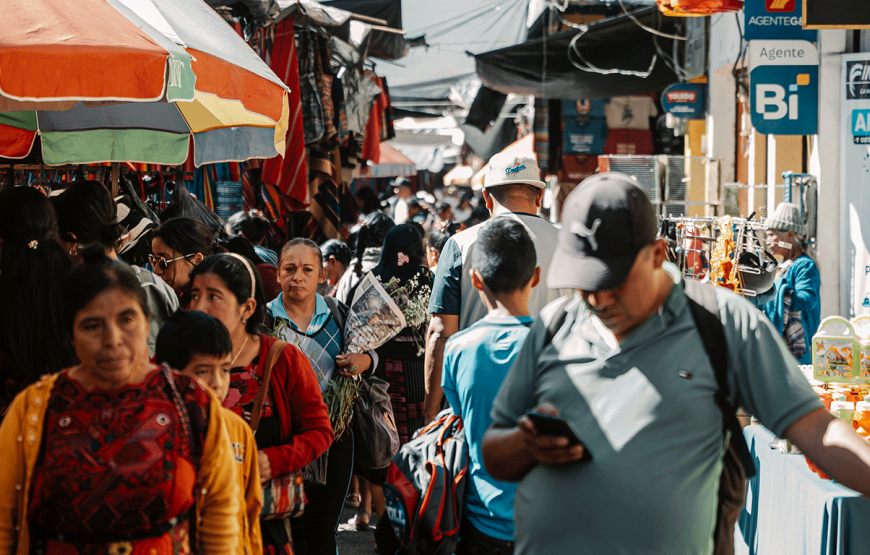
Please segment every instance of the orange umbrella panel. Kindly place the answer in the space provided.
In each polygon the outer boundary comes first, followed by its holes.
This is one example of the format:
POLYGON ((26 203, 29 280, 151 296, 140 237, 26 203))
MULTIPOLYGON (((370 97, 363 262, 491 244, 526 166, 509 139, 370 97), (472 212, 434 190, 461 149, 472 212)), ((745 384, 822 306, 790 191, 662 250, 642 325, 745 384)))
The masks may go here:
MULTIPOLYGON (((73 10, 68 2, 57 0, 3 0, 4 21, 15 23, 0 27, 0 95, 16 101, 118 101, 141 102, 146 101, 192 99, 194 80, 190 55, 124 6, 109 0, 78 0, 73 10)), ((4 109, 17 109, 4 103, 4 109)))

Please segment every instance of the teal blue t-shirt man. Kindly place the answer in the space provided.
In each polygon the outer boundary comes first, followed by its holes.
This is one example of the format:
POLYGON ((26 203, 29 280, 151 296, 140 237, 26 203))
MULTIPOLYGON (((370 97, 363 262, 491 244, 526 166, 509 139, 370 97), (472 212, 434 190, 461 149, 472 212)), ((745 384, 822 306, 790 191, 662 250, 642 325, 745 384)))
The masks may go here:
POLYGON ((442 386, 445 396, 454 412, 462 418, 470 457, 468 486, 466 490, 464 514, 476 529, 491 537, 507 541, 514 540, 513 505, 516 483, 495 481, 484 469, 482 451, 482 437, 492 423, 490 413, 494 400, 528 333, 533 320, 531 316, 516 317, 487 315, 468 328, 451 336, 445 347, 442 386))

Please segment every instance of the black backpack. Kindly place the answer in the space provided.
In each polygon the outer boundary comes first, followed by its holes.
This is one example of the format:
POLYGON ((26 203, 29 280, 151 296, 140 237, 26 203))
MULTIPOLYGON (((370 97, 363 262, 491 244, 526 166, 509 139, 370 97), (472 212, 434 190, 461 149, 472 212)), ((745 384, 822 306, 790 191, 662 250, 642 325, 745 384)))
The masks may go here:
MULTIPOLYGON (((734 551, 734 528, 745 501, 747 479, 755 476, 756 470, 753 458, 746 444, 736 413, 736 409, 729 400, 729 390, 727 376, 727 346, 723 326, 718 314, 718 306, 714 286, 685 278, 684 289, 690 310, 716 377, 718 388, 715 399, 723 415, 723 428, 730 433, 724 457, 718 492, 717 520, 714 532, 714 555, 732 555, 734 551)), ((548 325, 544 346, 548 345, 567 320, 567 313, 564 309, 572 297, 565 297, 562 301, 553 319, 548 325)))

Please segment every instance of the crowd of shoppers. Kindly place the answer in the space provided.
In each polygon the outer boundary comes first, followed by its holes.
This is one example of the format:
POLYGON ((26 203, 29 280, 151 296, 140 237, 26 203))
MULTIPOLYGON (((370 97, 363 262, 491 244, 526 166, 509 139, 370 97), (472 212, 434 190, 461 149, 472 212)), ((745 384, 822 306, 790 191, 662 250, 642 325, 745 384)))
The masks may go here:
MULTIPOLYGON (((118 258, 130 236, 119 223, 117 204, 100 182, 76 181, 50 200, 33 187, 0 191, 0 287, 8 297, 0 308, 0 444, 7 455, 0 477, 0 554, 207 553, 335 555, 342 508, 357 508, 352 525, 366 531, 375 515, 387 519, 383 489, 388 470, 363 467, 354 460, 360 445, 352 426, 339 426, 324 398, 339 378, 376 377, 386 383, 399 444, 405 444, 445 406, 462 418, 470 462, 457 553, 711 553, 724 440, 713 372, 689 310, 679 269, 665 261, 666 247, 656 236, 657 218, 646 194, 627 176, 610 172, 590 178, 566 199, 561 229, 538 216, 545 190, 533 157, 495 155, 477 206, 473 194, 438 203, 416 196, 408 180, 396 182, 394 198, 384 203, 367 187, 355 193, 361 218, 346 241, 293 238, 282 245, 274 243, 272 224, 257 212, 239 212, 221 229, 187 216, 168 218, 152 231, 149 267, 128 265, 118 258), (405 327, 380 346, 363 353, 348 352, 348 313, 367 274, 427 307, 429 316, 405 327), (302 516, 273 518, 272 485, 298 476, 307 500, 302 516), (570 433, 539 430, 535 418, 559 420, 570 433), (685 367, 672 373, 668 352, 680 344, 685 367)), ((736 295, 716 288, 735 400, 780 436, 791 438, 825 472, 861 493, 870 494, 870 446, 829 415, 798 370, 819 320, 819 271, 809 255, 799 207, 784 202, 767 221, 767 246, 781 260, 773 300, 760 311, 736 295)))

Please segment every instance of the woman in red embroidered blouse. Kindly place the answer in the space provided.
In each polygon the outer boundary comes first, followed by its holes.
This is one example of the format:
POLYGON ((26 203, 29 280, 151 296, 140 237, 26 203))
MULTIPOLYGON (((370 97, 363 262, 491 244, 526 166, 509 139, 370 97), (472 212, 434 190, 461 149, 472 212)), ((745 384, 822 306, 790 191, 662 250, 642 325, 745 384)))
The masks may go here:
MULTIPOLYGON (((264 320, 265 302, 260 276, 249 262, 241 256, 228 253, 207 257, 191 273, 190 308, 204 312, 221 320, 230 332, 233 344, 233 357, 230 389, 224 405, 249 421, 255 398, 260 386, 266 356, 275 339, 257 332, 264 320)), ((318 457, 329 448, 333 439, 332 427, 315 375, 306 356, 294 346, 287 344, 272 370, 270 385, 256 436, 261 481, 266 482, 272 478, 297 471, 318 457)), ((293 552, 283 520, 261 520, 264 555, 286 555, 293 552)))
POLYGON ((79 364, 33 385, 14 401, 0 428, 0 446, 13 456, 4 459, 4 476, 0 478, 0 553, 63 555, 166 555, 191 552, 216 554, 234 551, 240 536, 236 516, 240 494, 233 478, 231 452, 217 399, 191 379, 148 362, 148 305, 137 277, 127 265, 108 259, 99 248, 85 251, 86 263, 72 269, 61 284, 65 320, 79 364), (195 519, 197 538, 190 537, 190 522, 195 519), (197 491, 203 493, 203 502, 194 509, 197 491))

